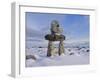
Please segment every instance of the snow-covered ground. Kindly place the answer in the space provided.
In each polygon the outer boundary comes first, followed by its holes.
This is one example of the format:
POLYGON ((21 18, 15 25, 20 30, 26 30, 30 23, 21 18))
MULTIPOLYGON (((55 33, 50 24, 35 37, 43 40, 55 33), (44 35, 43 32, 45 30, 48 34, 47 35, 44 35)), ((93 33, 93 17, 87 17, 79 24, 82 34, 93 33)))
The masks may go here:
MULTIPOLYGON (((65 54, 60 56, 57 55, 57 54, 53 56, 49 57, 45 56, 47 55, 47 48, 40 47, 34 48, 35 47, 27 48, 26 49, 26 55, 28 58, 26 60, 26 67, 30 67, 41 66, 52 66, 67 65, 76 65, 85 64, 89 64, 89 54, 90 56, 89 51, 89 47, 85 46, 86 47, 82 46, 81 47, 79 46, 74 47, 76 46, 72 47, 65 47, 65 54), (29 57, 30 56, 32 57, 29 57)), ((55 49, 56 51, 58 50, 56 49, 55 49)))

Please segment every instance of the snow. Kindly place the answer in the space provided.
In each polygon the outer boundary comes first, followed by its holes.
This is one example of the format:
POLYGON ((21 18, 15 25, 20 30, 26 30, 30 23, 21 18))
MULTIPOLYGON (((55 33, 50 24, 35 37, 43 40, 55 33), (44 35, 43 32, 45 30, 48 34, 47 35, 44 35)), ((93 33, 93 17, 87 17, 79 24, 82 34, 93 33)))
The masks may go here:
POLYGON ((75 47, 66 47, 65 49, 65 53, 62 55, 61 56, 57 55, 57 54, 50 57, 45 56, 47 55, 47 48, 41 47, 43 48, 37 48, 39 47, 33 48, 35 47, 26 48, 26 57, 27 55, 31 55, 35 56, 36 60, 32 59, 26 59, 26 67, 32 67, 39 66, 37 67, 42 66, 55 66, 70 65, 78 65, 85 64, 89 64, 89 47, 85 46, 85 47, 80 46, 78 47, 73 46, 75 47))

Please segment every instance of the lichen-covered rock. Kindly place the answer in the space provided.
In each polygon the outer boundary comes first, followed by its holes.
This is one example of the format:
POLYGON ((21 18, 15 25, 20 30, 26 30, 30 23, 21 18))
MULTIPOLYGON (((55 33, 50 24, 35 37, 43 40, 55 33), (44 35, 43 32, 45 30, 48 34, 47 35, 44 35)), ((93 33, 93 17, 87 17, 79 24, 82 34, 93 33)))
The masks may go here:
POLYGON ((60 34, 64 31, 63 30, 60 26, 59 22, 57 20, 53 20, 51 23, 51 32, 52 34, 56 34, 56 33, 60 34))
POLYGON ((47 34, 45 37, 46 40, 53 41, 61 41, 65 40, 65 36, 63 35, 57 35, 47 34))
POLYGON ((48 45, 48 49, 47 54, 48 57, 52 55, 51 53, 52 53, 54 47, 53 46, 52 41, 49 41, 48 45))
POLYGON ((65 53, 64 47, 64 45, 63 41, 60 41, 59 46, 59 52, 58 50, 59 54, 60 55, 65 53))
POLYGON ((53 20, 51 23, 51 34, 49 34, 45 35, 45 39, 49 41, 48 44, 47 56, 49 57, 53 55, 51 54, 54 54, 53 50, 54 51, 53 43, 51 42, 55 41, 59 41, 60 42, 59 45, 58 54, 60 55, 64 53, 65 52, 64 47, 63 41, 65 40, 65 36, 63 35, 62 34, 63 30, 60 26, 58 21, 57 20, 53 20))

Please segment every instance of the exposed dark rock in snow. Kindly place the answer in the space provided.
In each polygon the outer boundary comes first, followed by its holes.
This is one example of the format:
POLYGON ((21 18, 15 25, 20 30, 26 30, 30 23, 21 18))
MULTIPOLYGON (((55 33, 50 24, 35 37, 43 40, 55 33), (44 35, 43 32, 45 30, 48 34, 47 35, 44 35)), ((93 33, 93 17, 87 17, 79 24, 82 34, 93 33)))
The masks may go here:
POLYGON ((36 57, 33 55, 26 55, 26 59, 32 59, 36 60, 36 57))
POLYGON ((74 55, 73 51, 72 53, 68 54, 70 55, 74 55))
POLYGON ((86 50, 86 52, 89 52, 89 50, 86 50))

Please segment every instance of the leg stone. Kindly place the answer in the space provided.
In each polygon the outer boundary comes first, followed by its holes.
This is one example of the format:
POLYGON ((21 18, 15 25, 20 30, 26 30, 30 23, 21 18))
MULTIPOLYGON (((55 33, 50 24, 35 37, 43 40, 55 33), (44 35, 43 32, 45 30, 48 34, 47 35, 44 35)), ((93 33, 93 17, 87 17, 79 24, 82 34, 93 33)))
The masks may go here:
POLYGON ((59 52, 58 50, 59 55, 64 54, 65 50, 64 51, 64 46, 63 41, 60 41, 59 46, 59 52))
POLYGON ((49 41, 48 45, 47 56, 50 57, 52 53, 53 48, 53 44, 52 41, 49 41))

